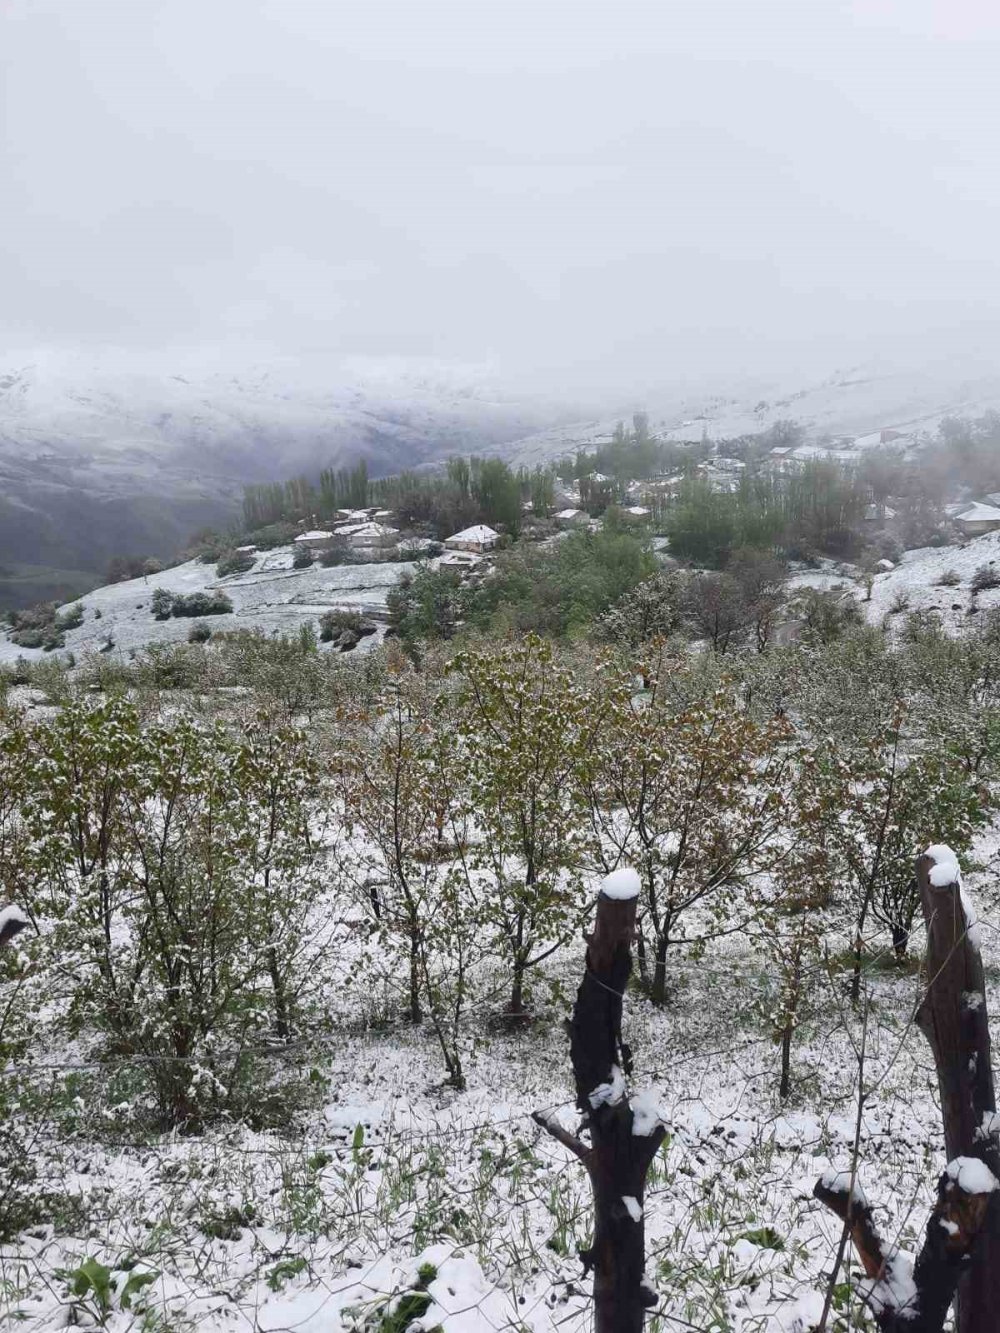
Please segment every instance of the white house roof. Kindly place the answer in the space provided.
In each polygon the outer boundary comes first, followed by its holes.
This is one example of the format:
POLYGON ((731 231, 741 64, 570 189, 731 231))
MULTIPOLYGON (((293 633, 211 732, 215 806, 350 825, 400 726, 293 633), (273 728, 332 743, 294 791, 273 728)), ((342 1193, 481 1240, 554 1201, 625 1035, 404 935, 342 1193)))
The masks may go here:
POLYGON ((649 508, 641 506, 630 506, 625 509, 625 512, 636 517, 643 517, 648 516, 651 512, 649 508))
POLYGON ((334 534, 330 531, 318 530, 311 530, 298 535, 294 540, 297 542, 324 540, 332 539, 334 534))
POLYGON ((1000 522, 1000 507, 979 502, 974 502, 956 516, 957 521, 984 522, 991 521, 1000 522))
POLYGON ((568 520, 581 515, 584 511, 578 508, 567 508, 556 513, 554 517, 558 519, 568 520))
POLYGON ((487 525, 474 525, 455 534, 446 540, 451 541, 461 541, 481 543, 499 540, 499 534, 493 529, 487 525))
POLYGON ((350 535, 355 536, 361 536, 359 535, 378 537, 392 536, 397 534, 397 530, 391 527, 381 523, 372 521, 359 524, 354 527, 350 535))

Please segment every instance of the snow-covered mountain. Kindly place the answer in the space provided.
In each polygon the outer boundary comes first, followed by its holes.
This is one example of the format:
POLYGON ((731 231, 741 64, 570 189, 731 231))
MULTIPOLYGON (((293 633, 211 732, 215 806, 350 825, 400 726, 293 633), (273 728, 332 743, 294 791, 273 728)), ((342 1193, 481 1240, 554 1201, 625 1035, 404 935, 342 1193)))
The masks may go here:
POLYGON ((45 350, 0 355, 0 608, 54 597, 65 600, 94 585, 114 555, 173 555, 200 526, 224 524, 237 512, 245 482, 284 478, 366 458, 375 474, 425 464, 454 453, 491 453, 529 467, 602 442, 637 408, 648 411, 653 429, 664 438, 714 440, 763 430, 779 419, 796 419, 813 441, 833 436, 877 444, 881 430, 894 427, 910 442, 934 432, 943 415, 975 415, 1000 406, 1000 361, 946 360, 918 368, 858 366, 812 382, 757 378, 720 386, 639 388, 590 413, 506 384, 491 368, 409 361, 205 353, 72 352, 45 350))
MULTIPOLYGON (((992 364, 947 360, 913 368, 866 365, 853 367, 806 384, 791 378, 754 379, 732 387, 719 386, 673 393, 651 393, 634 405, 647 409, 653 431, 665 439, 716 441, 764 431, 779 420, 794 420, 803 428, 807 441, 820 441, 826 437, 848 438, 862 446, 878 443, 883 430, 894 429, 904 441, 933 435, 944 416, 978 416, 989 410, 1000 410, 1000 360, 992 364)), ((517 462, 530 466, 609 441, 617 421, 628 418, 630 409, 548 427, 499 450, 517 462)))
POLYGON ((106 569, 114 554, 172 555, 198 527, 227 522, 238 509, 243 484, 367 459, 376 474, 510 442, 558 418, 558 408, 499 392, 481 368, 357 360, 333 363, 315 358, 249 360, 227 364, 212 357, 42 351, 0 356, 0 606, 74 595, 106 569))

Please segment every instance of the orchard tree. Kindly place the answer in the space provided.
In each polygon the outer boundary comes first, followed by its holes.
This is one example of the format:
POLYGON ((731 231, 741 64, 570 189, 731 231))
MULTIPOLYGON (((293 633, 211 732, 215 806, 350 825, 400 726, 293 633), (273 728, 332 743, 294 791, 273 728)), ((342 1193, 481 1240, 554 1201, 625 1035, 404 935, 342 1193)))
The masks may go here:
POLYGON ((263 709, 243 729, 234 756, 233 780, 244 802, 243 849, 240 871, 245 887, 245 919, 248 940, 260 958, 269 984, 275 1034, 283 1041, 291 1040, 303 1009, 304 989, 315 982, 321 952, 331 946, 330 930, 336 925, 332 917, 320 938, 310 927, 310 917, 328 875, 322 843, 331 824, 318 764, 310 752, 303 729, 263 709))
POLYGON ((781 780, 789 761, 782 747, 789 730, 781 718, 759 723, 741 708, 732 687, 726 683, 692 699, 673 687, 672 675, 685 673, 682 665, 663 655, 642 663, 643 690, 629 671, 605 672, 601 710, 605 718, 596 744, 586 750, 579 769, 601 869, 608 871, 626 863, 635 867, 642 880, 639 970, 656 1004, 666 999, 667 958, 670 946, 698 939, 707 930, 719 933, 738 929, 742 914, 735 892, 766 864, 769 846, 782 820, 781 780), (695 934, 688 933, 686 923, 700 913, 701 920, 695 934), (651 970, 647 953, 647 936, 654 952, 651 970))
POLYGON ((462 771, 454 728, 448 724, 449 697, 432 670, 418 673, 402 655, 396 655, 381 691, 372 700, 362 700, 345 710, 345 728, 334 765, 342 794, 348 833, 360 833, 359 870, 372 920, 380 936, 395 949, 400 948, 406 960, 408 1015, 413 1024, 424 1018, 424 992, 421 969, 427 923, 435 910, 443 860, 454 850, 453 831, 462 818, 460 779, 462 771))
POLYGON ((912 868, 914 847, 924 846, 935 833, 962 854, 969 848, 976 832, 987 823, 995 802, 988 785, 971 777, 946 749, 922 742, 906 732, 907 712, 900 707, 893 720, 866 742, 849 751, 830 748, 828 768, 840 786, 843 816, 835 828, 843 865, 851 886, 854 906, 854 959, 852 999, 860 995, 860 975, 865 947, 864 933, 870 914, 890 932, 893 950, 901 957, 906 953, 912 923, 921 901, 912 868))
POLYGON ((820 755, 808 745, 796 744, 790 747, 790 761, 781 781, 782 817, 769 870, 751 881, 751 896, 754 907, 753 931, 768 957, 771 986, 763 1000, 768 1022, 780 1051, 779 1098, 784 1101, 791 1091, 791 1056, 793 1039, 823 973, 823 940, 826 924, 825 913, 838 886, 832 832, 840 813, 820 755))
POLYGON ((517 1019, 526 1013, 526 982, 531 970, 556 951, 578 926, 583 908, 575 872, 581 864, 585 838, 584 814, 574 773, 601 731, 601 712, 592 694, 548 642, 531 635, 461 654, 450 665, 458 680, 459 723, 474 831, 467 864, 483 876, 483 913, 510 968, 511 983, 507 1012, 517 1019))

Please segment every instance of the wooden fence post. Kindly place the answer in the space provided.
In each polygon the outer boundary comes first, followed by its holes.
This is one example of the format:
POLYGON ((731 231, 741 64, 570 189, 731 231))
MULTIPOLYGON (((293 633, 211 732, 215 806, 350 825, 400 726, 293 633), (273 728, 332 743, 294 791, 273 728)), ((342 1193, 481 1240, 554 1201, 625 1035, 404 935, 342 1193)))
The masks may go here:
POLYGON ((646 1312, 656 1305, 658 1297, 644 1275, 644 1191, 647 1172, 664 1138, 665 1128, 646 1105, 632 1109, 625 1078, 631 1071, 630 1053, 621 1036, 623 998, 631 969, 631 950, 640 882, 634 870, 618 870, 601 882, 594 931, 588 938, 584 973, 571 1020, 571 1056, 579 1110, 583 1118, 580 1132, 589 1134, 590 1146, 566 1130, 545 1112, 534 1112, 534 1120, 583 1161, 591 1179, 595 1209, 594 1244, 581 1254, 586 1271, 594 1270, 595 1333, 641 1333, 646 1312))
POLYGON ((993 1333, 1000 1325, 1000 1119, 996 1113, 982 962, 975 916, 962 891, 960 869, 954 853, 945 845, 934 845, 916 861, 916 871, 927 932, 926 989, 915 1019, 931 1045, 938 1074, 948 1164, 938 1183, 938 1197, 927 1225, 924 1244, 913 1268, 895 1249, 884 1247, 875 1228, 870 1206, 848 1172, 828 1173, 816 1185, 813 1193, 843 1221, 869 1279, 860 1290, 883 1333, 939 1333, 958 1292, 958 1333, 993 1333))
POLYGON ((19 908, 13 905, 9 905, 0 910, 0 947, 6 945, 18 934, 30 924, 30 918, 19 908))
MULTIPOLYGON (((983 1162, 995 1178, 1000 1178, 1000 1121, 997 1117, 983 968, 976 917, 963 892, 958 860, 948 847, 937 844, 918 859, 916 869, 927 933, 926 990, 916 1021, 930 1044, 938 1076, 947 1159, 972 1158, 983 1162)), ((967 1267, 958 1284, 957 1333, 994 1333, 1000 1323, 1000 1195, 994 1196, 967 1267)))

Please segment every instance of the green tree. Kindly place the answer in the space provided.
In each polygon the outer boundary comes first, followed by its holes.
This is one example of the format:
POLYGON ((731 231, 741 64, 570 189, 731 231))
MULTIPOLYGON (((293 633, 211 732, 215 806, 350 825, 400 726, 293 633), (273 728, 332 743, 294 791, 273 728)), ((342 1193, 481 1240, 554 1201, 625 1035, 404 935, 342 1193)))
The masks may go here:
POLYGON ((482 912, 510 969, 511 985, 507 1012, 518 1019, 526 1013, 526 985, 530 972, 562 945, 579 923, 582 904, 577 872, 585 840, 583 812, 573 775, 601 726, 592 697, 549 644, 531 634, 523 639, 461 654, 450 664, 459 681, 459 726, 469 786, 469 799, 477 836, 468 851, 467 866, 487 877, 482 912))

